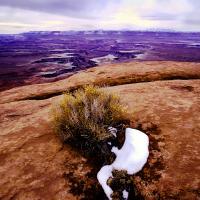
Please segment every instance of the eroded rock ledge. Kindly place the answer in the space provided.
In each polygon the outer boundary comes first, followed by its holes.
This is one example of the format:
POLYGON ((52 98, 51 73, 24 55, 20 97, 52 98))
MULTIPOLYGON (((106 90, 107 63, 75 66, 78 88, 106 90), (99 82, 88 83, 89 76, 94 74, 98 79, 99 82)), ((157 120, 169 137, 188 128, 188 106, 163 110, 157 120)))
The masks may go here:
POLYGON ((118 85, 136 83, 157 81, 164 80, 179 80, 200 79, 200 63, 196 63, 165 61, 146 61, 144 62, 132 62, 106 65, 101 67, 95 67, 78 73, 66 79, 62 80, 52 83, 38 84, 20 87, 8 90, 0 93, 0 103, 4 103, 9 102, 23 100, 41 100, 55 96, 57 96, 68 90, 72 90, 76 89, 81 86, 87 84, 93 84, 107 86, 114 86, 118 85))
POLYGON ((161 62, 144 62, 138 63, 134 62, 93 68, 79 73, 67 79, 53 83, 20 87, 0 93, 0 131, 0 199, 4 200, 15 199, 19 200, 32 199, 53 199, 57 200, 72 199, 95 199, 99 196, 104 197, 95 177, 97 169, 92 168, 91 164, 77 152, 67 146, 63 146, 52 129, 49 116, 51 104, 59 100, 63 91, 89 83, 115 85, 104 89, 119 94, 122 102, 128 106, 132 126, 146 132, 150 138, 150 156, 148 162, 142 171, 135 176, 135 187, 142 197, 147 200, 156 199, 198 199, 200 175, 199 164, 200 118, 200 86, 200 64, 191 63, 161 62), (49 93, 56 94, 40 100, 29 100, 35 96, 42 96, 49 93))

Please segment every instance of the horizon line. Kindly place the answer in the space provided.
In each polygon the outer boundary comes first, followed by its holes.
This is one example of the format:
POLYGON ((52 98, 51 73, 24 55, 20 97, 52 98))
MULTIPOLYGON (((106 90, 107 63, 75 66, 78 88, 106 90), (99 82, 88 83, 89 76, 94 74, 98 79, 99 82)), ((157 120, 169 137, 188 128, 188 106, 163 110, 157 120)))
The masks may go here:
POLYGON ((91 29, 77 30, 45 30, 29 31, 17 33, 0 33, 0 35, 17 35, 29 33, 38 33, 42 32, 46 33, 53 32, 64 32, 62 33, 67 32, 91 32, 100 31, 107 32, 111 31, 116 32, 153 32, 170 33, 200 33, 200 31, 183 31, 179 30, 165 29, 161 30, 163 29, 158 29, 154 28, 156 29, 137 30, 125 29, 95 29, 89 30, 91 29))

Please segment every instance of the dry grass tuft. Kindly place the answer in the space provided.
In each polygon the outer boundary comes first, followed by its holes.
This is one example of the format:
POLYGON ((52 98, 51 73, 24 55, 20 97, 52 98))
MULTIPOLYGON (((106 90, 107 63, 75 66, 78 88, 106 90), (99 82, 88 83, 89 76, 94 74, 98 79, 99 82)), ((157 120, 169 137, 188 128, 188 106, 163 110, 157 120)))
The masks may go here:
MULTIPOLYGON (((97 87, 91 86, 87 86, 82 89, 79 89, 72 94, 69 93, 65 94, 63 99, 58 105, 54 107, 53 112, 53 120, 56 131, 59 134, 63 141, 68 142, 74 146, 80 149, 88 155, 93 154, 99 152, 103 154, 107 151, 107 142, 113 138, 113 136, 108 130, 108 126, 114 126, 118 125, 123 122, 126 118, 126 112, 124 106, 121 105, 118 97, 112 94, 108 94, 97 87)), ((108 151, 110 156, 110 149, 109 151, 108 151)))

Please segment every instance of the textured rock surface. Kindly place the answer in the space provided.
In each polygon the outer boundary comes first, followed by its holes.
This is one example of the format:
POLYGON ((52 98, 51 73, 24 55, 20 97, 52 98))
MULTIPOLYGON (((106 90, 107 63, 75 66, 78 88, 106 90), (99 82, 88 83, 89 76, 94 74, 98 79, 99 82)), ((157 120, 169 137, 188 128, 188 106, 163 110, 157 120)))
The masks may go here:
POLYGON ((146 132, 150 138, 150 154, 149 161, 143 170, 135 176, 135 185, 137 190, 146 199, 198 199, 200 174, 199 164, 200 118, 200 68, 200 64, 188 63, 162 62, 146 62, 142 63, 132 63, 113 65, 106 67, 93 68, 64 80, 48 84, 27 86, 6 91, 0 94, 0 131, 0 199, 4 200, 13 199, 23 200, 24 199, 54 199, 56 200, 73 199, 97 199, 94 192, 99 190, 90 163, 78 153, 67 146, 63 146, 53 131, 49 117, 51 104, 59 100, 61 97, 59 93, 69 88, 75 88, 80 85, 93 82, 97 83, 109 81, 108 85, 117 85, 105 89, 111 92, 118 93, 123 103, 127 105, 132 123, 132 126, 146 132), (196 80, 173 80, 176 79, 195 79, 196 80), (28 99, 23 101, 19 99, 28 99))
POLYGON ((153 61, 151 62, 147 61, 145 62, 134 62, 119 64, 114 64, 108 65, 101 67, 97 67, 86 70, 72 76, 66 79, 52 83, 39 84, 28 86, 19 87, 14 89, 9 90, 0 93, 0 103, 2 103, 20 100, 33 99, 42 99, 53 96, 58 95, 67 90, 73 89, 85 84, 93 83, 101 85, 115 85, 135 83, 144 82, 149 82, 159 80, 168 80, 179 79, 183 80, 192 79, 200 79, 200 63, 195 63, 163 61, 153 61))
POLYGON ((198 199, 200 182, 200 171, 199 167, 200 159, 199 160, 200 132, 200 80, 186 80, 182 81, 174 80, 172 81, 160 81, 149 83, 142 83, 119 86, 113 87, 112 90, 118 92, 122 98, 123 102, 127 105, 131 114, 130 117, 132 120, 133 126, 146 132, 150 138, 150 155, 149 160, 142 172, 137 175, 135 179, 135 183, 138 190, 147 199, 198 199))

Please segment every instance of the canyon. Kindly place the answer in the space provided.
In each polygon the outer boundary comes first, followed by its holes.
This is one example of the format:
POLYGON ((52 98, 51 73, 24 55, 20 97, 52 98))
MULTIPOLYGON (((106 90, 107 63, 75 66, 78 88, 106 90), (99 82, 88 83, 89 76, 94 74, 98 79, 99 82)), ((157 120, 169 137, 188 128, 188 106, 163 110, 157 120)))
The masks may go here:
POLYGON ((134 61, 166 61, 189 62, 200 62, 200 40, 199 33, 158 32, 148 31, 144 32, 138 31, 100 31, 70 31, 62 32, 58 31, 46 32, 31 32, 12 35, 0 35, 0 91, 20 86, 38 83, 52 82, 66 78, 81 70, 97 66, 101 66, 102 64, 119 63, 134 61))

